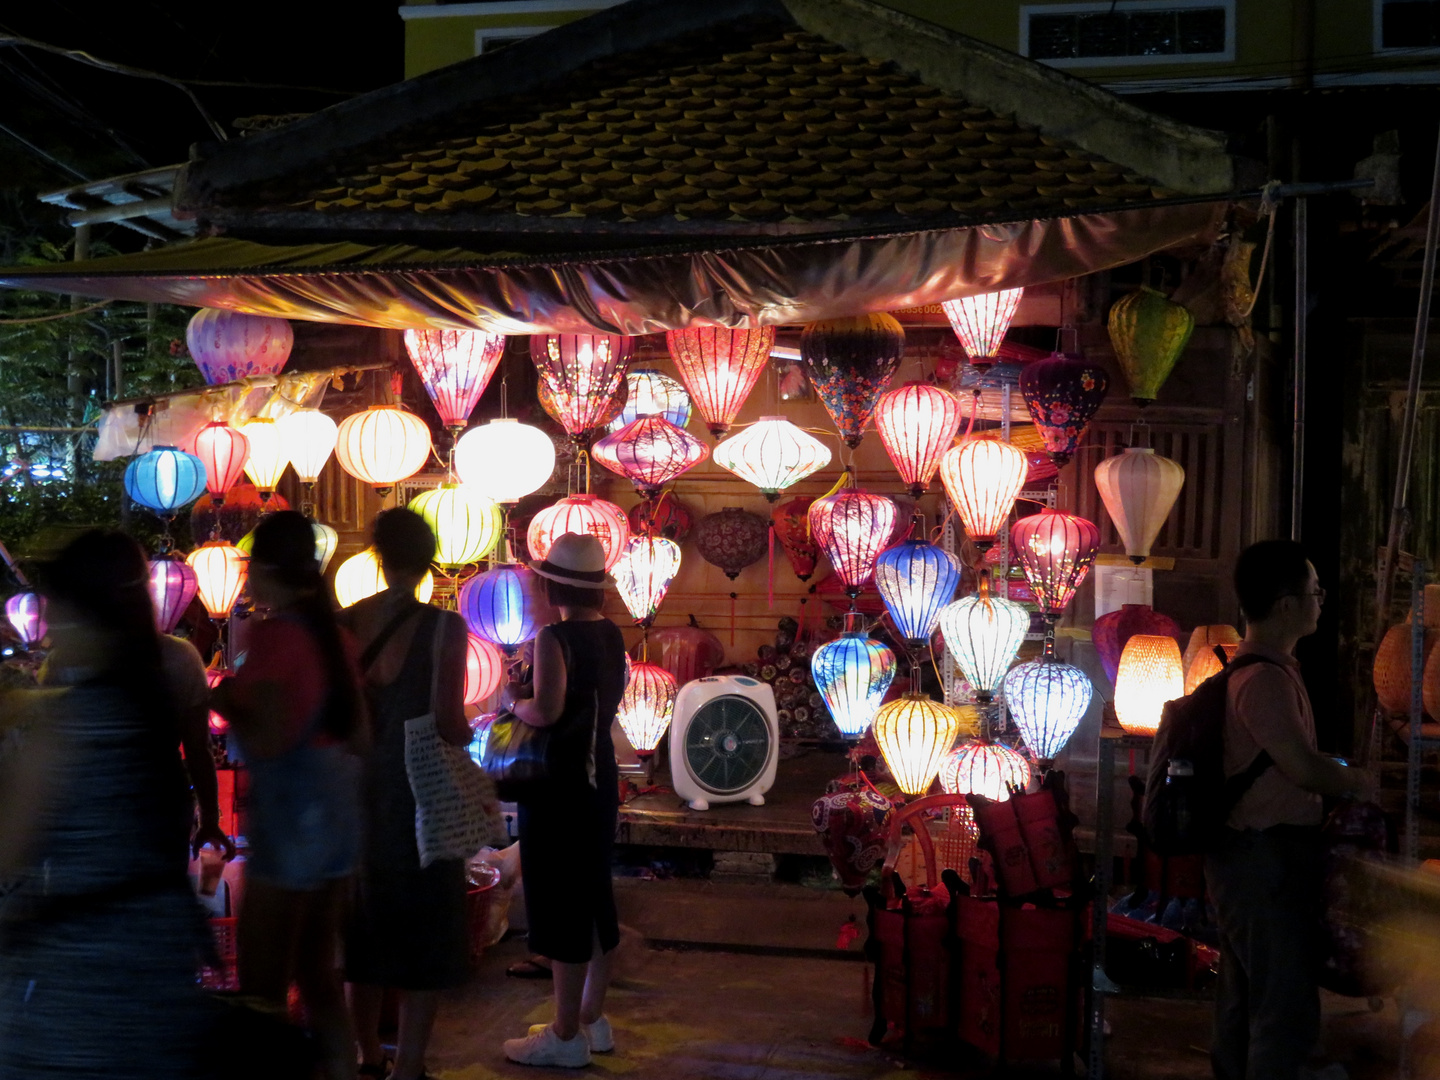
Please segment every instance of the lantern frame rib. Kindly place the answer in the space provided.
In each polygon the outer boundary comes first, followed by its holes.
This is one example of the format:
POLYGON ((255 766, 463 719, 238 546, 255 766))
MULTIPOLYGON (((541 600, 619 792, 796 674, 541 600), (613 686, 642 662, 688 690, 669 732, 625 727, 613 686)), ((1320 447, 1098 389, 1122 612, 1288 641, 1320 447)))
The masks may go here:
POLYGON ((681 379, 712 435, 718 439, 726 434, 764 370, 775 342, 775 328, 737 329, 715 326, 695 326, 666 332, 667 346, 681 379))

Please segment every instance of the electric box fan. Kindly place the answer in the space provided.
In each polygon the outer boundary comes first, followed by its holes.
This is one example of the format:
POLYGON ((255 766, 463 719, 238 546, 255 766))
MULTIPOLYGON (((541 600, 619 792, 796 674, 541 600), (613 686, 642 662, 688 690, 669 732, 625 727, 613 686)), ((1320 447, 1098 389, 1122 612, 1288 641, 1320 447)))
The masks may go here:
POLYGON ((713 804, 744 801, 757 806, 764 804, 764 794, 774 783, 778 753, 778 718, 773 690, 769 685, 752 678, 737 675, 708 677, 688 682, 678 691, 669 738, 671 776, 675 793, 695 810, 706 810, 713 804))

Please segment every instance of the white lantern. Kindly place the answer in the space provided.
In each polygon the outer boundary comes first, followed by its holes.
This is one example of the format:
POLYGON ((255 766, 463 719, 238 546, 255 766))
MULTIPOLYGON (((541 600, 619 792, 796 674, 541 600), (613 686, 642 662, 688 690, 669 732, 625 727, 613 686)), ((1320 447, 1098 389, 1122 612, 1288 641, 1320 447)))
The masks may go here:
POLYGON ((315 484, 335 448, 338 434, 338 427, 330 417, 316 409, 302 408, 294 411, 277 421, 277 429, 284 452, 302 484, 315 484))
POLYGON ((1183 467, 1148 448, 1128 448, 1121 454, 1102 460, 1094 471, 1095 482, 1104 504, 1124 543, 1127 554, 1137 565, 1146 559, 1183 486, 1185 475, 1183 467))
POLYGON ((824 444, 782 416, 765 416, 736 435, 719 442, 712 454, 716 463, 761 490, 769 501, 774 502, 781 491, 830 464, 831 452, 824 444))
POLYGON ((249 441, 249 455, 244 464, 244 472, 265 500, 275 490, 288 463, 285 444, 277 421, 268 417, 254 417, 239 424, 239 429, 249 441))
POLYGON ((955 657, 966 679, 982 702, 991 701, 1023 642, 1030 625, 1030 614, 1020 605, 1005 598, 990 596, 987 575, 982 575, 980 591, 976 595, 963 597, 946 606, 940 613, 940 629, 946 646, 955 657))
POLYGON ((543 431, 511 419, 500 418, 467 431, 455 445, 454 466, 461 481, 498 503, 513 504, 543 486, 554 472, 556 456, 553 443, 543 431))
MULTIPOLYGON (((338 568, 334 583, 336 596, 342 608, 349 607, 361 600, 385 590, 388 586, 378 555, 372 547, 346 560, 338 568)), ((416 600, 427 604, 433 595, 434 583, 433 575, 428 571, 415 589, 416 600)))
POLYGON ((1080 668, 1058 661, 1049 650, 1043 658, 1018 665, 1003 680, 1005 701, 1026 745, 1038 760, 1047 761, 1056 757, 1074 733, 1089 707, 1093 691, 1090 680, 1080 668))
POLYGON ((396 406, 374 405, 364 411, 345 418, 339 426, 335 451, 337 461, 347 473, 372 486, 384 496, 394 484, 415 474, 427 463, 432 450, 432 438, 428 425, 414 414, 396 406))

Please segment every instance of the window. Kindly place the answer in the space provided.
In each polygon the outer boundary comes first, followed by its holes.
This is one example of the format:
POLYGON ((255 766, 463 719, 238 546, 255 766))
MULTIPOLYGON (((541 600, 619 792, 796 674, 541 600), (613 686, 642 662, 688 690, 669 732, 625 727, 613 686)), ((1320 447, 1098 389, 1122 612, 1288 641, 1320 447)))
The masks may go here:
POLYGON ((1395 49, 1440 49, 1440 0, 1376 0, 1376 51, 1395 49))
POLYGON ((1108 66, 1186 62, 1227 61, 1234 59, 1234 0, 1117 0, 1113 2, 1034 4, 1021 7, 1021 54, 1059 67, 1108 66))
POLYGON ((476 30, 474 36, 474 46, 475 56, 494 52, 500 49, 537 35, 553 27, 543 26, 520 26, 516 27, 491 27, 476 30))

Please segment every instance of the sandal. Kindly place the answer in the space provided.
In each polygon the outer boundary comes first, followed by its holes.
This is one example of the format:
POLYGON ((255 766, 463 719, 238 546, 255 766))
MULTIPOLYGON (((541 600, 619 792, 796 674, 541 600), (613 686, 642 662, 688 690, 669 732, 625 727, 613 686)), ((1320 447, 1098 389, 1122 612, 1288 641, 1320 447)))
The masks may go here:
POLYGON ((510 966, 506 970, 507 976, 523 979, 539 980, 553 978, 553 972, 551 968, 530 959, 526 959, 510 966))

